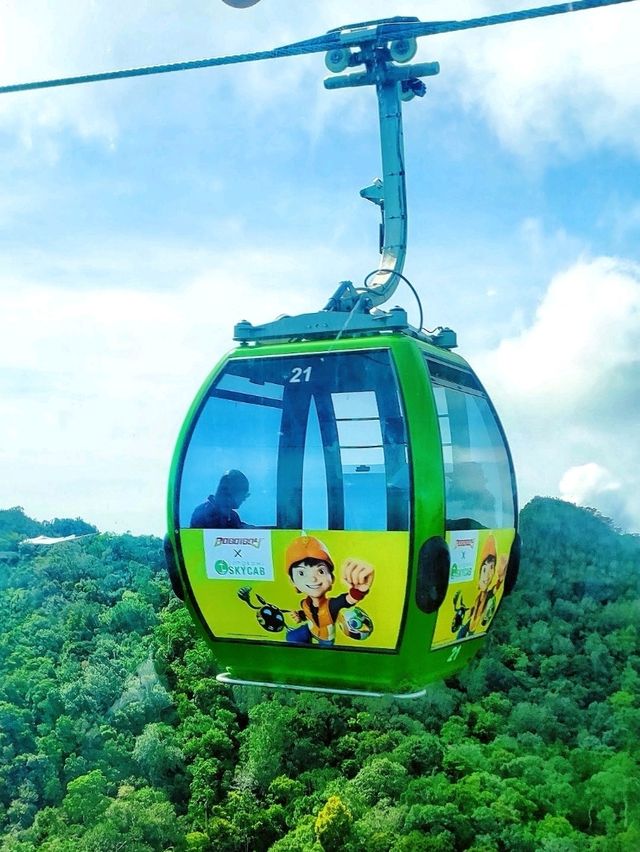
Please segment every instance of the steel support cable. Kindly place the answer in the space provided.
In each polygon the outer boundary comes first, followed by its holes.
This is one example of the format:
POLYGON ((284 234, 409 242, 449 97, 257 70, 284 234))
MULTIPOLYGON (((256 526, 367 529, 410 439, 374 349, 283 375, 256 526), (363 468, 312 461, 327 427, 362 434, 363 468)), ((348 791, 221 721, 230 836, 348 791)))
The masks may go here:
MULTIPOLYGON (((150 66, 145 67, 0 86, 0 94, 88 83, 229 65, 329 51, 335 48, 358 44, 357 25, 353 26, 348 40, 343 39, 341 31, 332 31, 325 35, 269 50, 182 62, 150 66)), ((632 2, 634 0, 577 0, 568 3, 460 21, 399 23, 388 22, 363 28, 361 43, 379 42, 438 34, 514 22, 632 2)))

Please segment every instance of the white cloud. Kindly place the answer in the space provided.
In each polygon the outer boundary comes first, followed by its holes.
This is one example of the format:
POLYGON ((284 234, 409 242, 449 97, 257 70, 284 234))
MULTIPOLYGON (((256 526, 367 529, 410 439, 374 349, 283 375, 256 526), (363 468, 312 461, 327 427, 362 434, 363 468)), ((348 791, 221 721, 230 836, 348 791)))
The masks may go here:
POLYGON ((621 483, 614 478, 609 470, 594 462, 584 464, 569 468, 562 476, 559 483, 560 495, 563 499, 576 503, 583 504, 594 494, 599 494, 603 492, 620 491, 621 483))
POLYGON ((615 512, 617 522, 640 531, 640 472, 637 462, 637 438, 640 404, 640 265, 610 257, 579 262, 553 279, 531 325, 516 337, 506 339, 493 351, 478 359, 479 372, 495 399, 511 443, 524 500, 538 493, 573 495, 578 502, 589 501, 604 513, 615 512))
MULTIPOLYGON (((0 507, 21 502, 29 514, 42 518, 80 515, 106 529, 163 532, 166 479, 180 425, 197 390, 224 352, 232 348, 233 324, 244 318, 256 324, 269 321, 281 312, 300 313, 320 308, 327 296, 323 271, 341 261, 329 251, 299 244, 283 246, 280 251, 243 248, 199 257, 200 270, 176 279, 173 289, 162 292, 128 290, 115 284, 127 262, 121 245, 114 249, 120 257, 109 282, 102 280, 99 286, 56 286, 14 276, 0 277, 0 296, 6 321, 0 339, 0 394, 3 402, 0 423, 0 507)), ((140 245, 135 253, 149 256, 152 268, 157 255, 178 268, 181 251, 172 261, 169 247, 140 245)), ((88 268, 102 263, 86 256, 84 263, 88 268)), ((129 269, 140 260, 128 257, 129 269)))
MULTIPOLYGON (((637 34, 640 28, 640 9, 634 2, 621 6, 564 15, 442 37, 442 50, 437 51, 450 80, 455 76, 459 96, 468 107, 482 111, 505 146, 515 152, 539 159, 542 153, 540 147, 558 150, 568 157, 578 151, 604 145, 640 154, 637 129, 640 118, 640 89, 630 83, 640 75, 640 54, 637 49, 637 34)), ((480 13, 496 12, 496 3, 482 2, 473 6, 480 13)), ((498 4, 505 10, 514 7, 510 1, 498 4)), ((430 47, 441 47, 437 39, 430 47)))
POLYGON ((608 258, 579 262, 553 279, 537 311, 534 324, 518 337, 502 341, 494 357, 502 363, 504 373, 526 393, 544 393, 547 404, 552 400, 562 401, 568 393, 578 398, 596 392, 603 374, 635 357, 635 348, 640 332, 637 322, 640 306, 640 267, 636 264, 608 258))
MULTIPOLYGON (((166 0, 115 0, 107 5, 83 0, 29 0, 23 3, 5 4, 0 33, 0 78, 5 84, 50 79, 268 49, 317 34, 309 25, 325 28, 326 15, 293 15, 277 0, 244 14, 228 8, 218 0, 195 0, 187 6, 166 0)), ((150 78, 83 85, 4 95, 0 98, 0 125, 13 130, 26 151, 38 150, 46 159, 55 160, 59 152, 51 139, 68 130, 83 139, 95 138, 110 147, 117 143, 122 123, 132 117, 162 120, 168 115, 183 116, 185 121, 194 122, 213 105, 224 115, 230 100, 246 104, 255 119, 276 109, 290 122, 308 118, 299 108, 287 112, 287 103, 298 96, 312 104, 322 92, 321 84, 324 68, 321 56, 302 56, 292 60, 256 63, 224 69, 199 70, 150 78)))
POLYGON ((591 507, 597 507, 601 514, 614 520, 618 527, 635 530, 639 528, 637 516, 633 516, 634 501, 629 502, 628 497, 624 492, 621 482, 614 478, 610 471, 594 461, 568 469, 562 476, 559 483, 560 497, 574 504, 591 507))

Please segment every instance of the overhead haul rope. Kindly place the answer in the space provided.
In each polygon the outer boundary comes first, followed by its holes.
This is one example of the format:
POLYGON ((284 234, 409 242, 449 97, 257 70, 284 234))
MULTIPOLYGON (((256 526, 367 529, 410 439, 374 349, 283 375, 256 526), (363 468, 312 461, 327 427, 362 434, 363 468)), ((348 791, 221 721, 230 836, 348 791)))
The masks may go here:
MULTIPOLYGON (((294 43, 270 50, 130 69, 0 86, 0 94, 80 84, 188 70, 229 65, 329 51, 335 48, 348 46, 350 42, 341 31, 332 31, 325 35, 294 43)), ((373 43, 432 35, 477 28, 615 5, 633 0, 578 0, 573 2, 459 21, 421 22, 390 22, 362 27, 361 31, 357 29, 349 33, 355 44, 373 43)))

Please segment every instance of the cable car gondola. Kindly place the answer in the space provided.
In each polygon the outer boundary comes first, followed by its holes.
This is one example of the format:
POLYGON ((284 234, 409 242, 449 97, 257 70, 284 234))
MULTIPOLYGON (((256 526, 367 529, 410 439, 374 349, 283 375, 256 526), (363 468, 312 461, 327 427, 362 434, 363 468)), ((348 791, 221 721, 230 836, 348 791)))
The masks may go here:
POLYGON ((457 672, 481 646, 499 603, 516 578, 519 551, 515 478, 506 440, 490 400, 470 366, 452 351, 457 339, 449 328, 430 333, 410 326, 404 309, 379 310, 400 283, 406 247, 406 210, 400 101, 425 93, 421 78, 438 73, 437 63, 408 64, 416 50, 414 40, 370 43, 371 28, 387 22, 369 22, 335 30, 350 37, 350 47, 329 51, 325 63, 336 76, 324 81, 327 89, 374 83, 378 96, 384 178, 360 193, 382 208, 381 264, 360 289, 344 281, 323 311, 254 327, 245 320, 235 326, 238 348, 221 361, 202 388, 187 417, 176 447, 169 488, 170 559, 175 587, 213 647, 225 682, 404 696, 420 694, 428 682, 457 672), (357 58, 365 71, 341 75, 357 58))
POLYGON ((391 333, 238 347, 216 367, 187 417, 174 459, 170 490, 173 542, 178 555, 180 593, 211 642, 225 680, 369 692, 411 693, 460 669, 481 646, 498 604, 516 577, 518 552, 514 474, 506 441, 488 396, 465 360, 446 349, 401 331, 391 333), (210 506, 215 528, 204 527, 203 506, 210 506), (300 632, 300 620, 308 621, 306 636, 300 632))

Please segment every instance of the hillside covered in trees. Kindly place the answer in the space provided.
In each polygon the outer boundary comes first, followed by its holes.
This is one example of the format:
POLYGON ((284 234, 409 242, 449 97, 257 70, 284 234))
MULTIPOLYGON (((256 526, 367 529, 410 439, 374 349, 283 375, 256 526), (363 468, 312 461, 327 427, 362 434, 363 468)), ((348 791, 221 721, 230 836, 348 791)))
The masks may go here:
POLYGON ((4 852, 146 852, 152 850, 215 852, 338 850, 385 852, 528 850, 621 852, 640 849, 640 537, 620 534, 599 514, 555 500, 536 498, 520 514, 524 549, 519 584, 497 617, 488 646, 461 676, 431 688, 424 698, 405 703, 224 687, 216 682, 213 656, 197 636, 184 606, 172 595, 165 573, 160 539, 100 534, 46 549, 19 547, 19 539, 42 533, 62 535, 96 531, 80 519, 39 524, 17 509, 0 512, 0 613, 0 849, 4 852))
POLYGON ((7 510, 0 510, 0 561, 14 561, 9 557, 18 551, 20 542, 26 539, 41 536, 57 537, 76 536, 81 536, 99 532, 96 527, 80 519, 56 518, 50 521, 44 521, 40 522, 26 516, 22 507, 15 507, 7 510))

